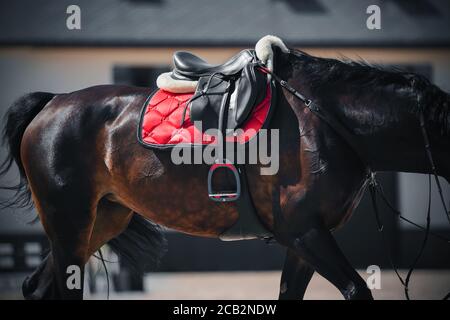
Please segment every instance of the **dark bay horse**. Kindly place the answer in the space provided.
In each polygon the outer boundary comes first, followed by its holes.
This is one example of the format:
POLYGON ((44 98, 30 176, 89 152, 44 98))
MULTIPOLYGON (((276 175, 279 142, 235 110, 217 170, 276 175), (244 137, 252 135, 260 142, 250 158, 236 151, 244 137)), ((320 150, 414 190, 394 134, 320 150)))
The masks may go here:
MULTIPOLYGON (((86 262, 103 244, 110 243, 122 248, 130 257, 149 247, 146 258, 153 259, 163 241, 157 228, 140 217, 145 217, 154 223, 197 236, 217 237, 237 220, 238 214, 234 205, 209 201, 206 182, 208 170, 206 165, 173 165, 168 151, 143 149, 137 142, 136 133, 141 107, 151 91, 147 88, 104 85, 65 94, 31 93, 19 99, 8 111, 4 137, 11 153, 3 166, 3 173, 15 162, 20 169, 21 183, 16 187, 17 195, 9 205, 34 204, 51 244, 51 252, 34 274, 24 282, 23 290, 26 298, 82 298, 83 289, 69 289, 66 285, 69 275, 66 271, 68 266, 75 265, 83 269, 86 262), (135 246, 124 250, 125 241, 135 246)), ((419 112, 424 113, 438 174, 450 181, 450 122, 449 95, 418 75, 392 70, 385 70, 356 62, 319 58, 294 50, 285 54, 276 49, 275 72, 292 86, 330 112, 352 131, 368 164, 363 162, 345 140, 286 90, 278 88, 277 107, 269 128, 280 129, 280 171, 271 177, 259 175, 260 165, 248 165, 247 171, 250 191, 262 222, 274 234, 275 240, 288 249, 281 280, 280 299, 301 299, 315 270, 338 288, 346 299, 371 299, 372 295, 366 284, 340 251, 331 232, 347 221, 362 197, 367 183, 366 164, 376 171, 394 171, 431 173, 419 124, 419 112), (418 95, 423 103, 418 105, 418 95)))

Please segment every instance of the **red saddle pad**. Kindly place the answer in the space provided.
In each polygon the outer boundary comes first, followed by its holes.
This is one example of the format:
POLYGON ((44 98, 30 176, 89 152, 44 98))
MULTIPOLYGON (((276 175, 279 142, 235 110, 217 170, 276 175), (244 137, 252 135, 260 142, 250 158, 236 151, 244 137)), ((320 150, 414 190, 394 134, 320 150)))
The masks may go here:
MULTIPOLYGON (((188 105, 183 124, 181 124, 183 113, 193 93, 183 94, 172 93, 160 89, 153 94, 144 106, 140 123, 140 139, 143 144, 154 147, 168 147, 180 144, 200 144, 205 145, 213 143, 217 137, 211 135, 203 134, 192 124, 188 105)), ((248 118, 242 125, 240 134, 227 136, 226 141, 233 142, 244 144, 254 137, 263 126, 268 117, 272 98, 272 90, 268 84, 266 96, 260 104, 254 107, 248 118)))

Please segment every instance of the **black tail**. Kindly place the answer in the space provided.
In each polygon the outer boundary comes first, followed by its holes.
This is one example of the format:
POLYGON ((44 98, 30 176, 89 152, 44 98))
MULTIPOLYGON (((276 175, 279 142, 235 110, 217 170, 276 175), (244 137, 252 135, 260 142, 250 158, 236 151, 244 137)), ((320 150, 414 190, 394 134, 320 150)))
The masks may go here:
POLYGON ((5 116, 5 125, 3 133, 3 143, 9 150, 7 157, 0 165, 0 176, 4 175, 9 171, 14 161, 18 167, 20 175, 20 179, 17 185, 13 186, 1 186, 0 188, 16 192, 9 200, 0 202, 1 207, 7 207, 28 208, 32 207, 31 195, 20 155, 20 147, 23 135, 27 127, 36 116, 55 95, 55 94, 43 92, 34 92, 26 95, 20 98, 10 107, 5 116))
POLYGON ((157 268, 162 257, 167 252, 167 242, 163 233, 163 230, 157 225, 137 214, 134 214, 126 230, 117 237, 109 241, 108 244, 114 251, 138 273, 142 273, 152 271, 157 268))
MULTIPOLYGON (((158 264, 162 256, 167 250, 167 243, 160 227, 154 224, 137 214, 134 214, 127 229, 115 239, 109 241, 108 244, 127 264, 131 266, 131 270, 141 275, 147 271, 153 271, 158 264)), ((50 252, 31 276, 26 278, 23 284, 22 288, 25 299, 41 300, 42 299, 54 299, 59 298, 55 295, 53 258, 50 252)), ((96 257, 104 261, 101 255, 96 257)))

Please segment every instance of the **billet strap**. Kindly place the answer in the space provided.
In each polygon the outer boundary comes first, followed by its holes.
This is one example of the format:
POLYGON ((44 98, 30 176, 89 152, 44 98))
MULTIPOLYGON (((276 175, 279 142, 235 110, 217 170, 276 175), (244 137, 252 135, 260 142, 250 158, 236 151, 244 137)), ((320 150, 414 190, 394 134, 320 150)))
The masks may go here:
POLYGON ((237 167, 239 173, 241 186, 241 193, 239 198, 235 202, 237 209, 239 213, 239 217, 236 223, 222 233, 219 237, 222 241, 233 241, 237 240, 260 239, 269 242, 273 239, 273 235, 263 224, 256 211, 250 191, 248 186, 247 175, 244 164, 237 167))

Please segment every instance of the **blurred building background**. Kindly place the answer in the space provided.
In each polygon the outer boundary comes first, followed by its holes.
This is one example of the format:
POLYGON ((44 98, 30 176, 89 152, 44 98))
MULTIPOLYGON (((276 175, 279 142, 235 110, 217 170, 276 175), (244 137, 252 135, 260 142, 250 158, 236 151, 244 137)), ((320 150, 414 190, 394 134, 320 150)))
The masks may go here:
MULTIPOLYGON (((157 75, 170 68, 172 53, 177 50, 192 51, 212 63, 220 63, 244 48, 253 47, 259 38, 267 34, 279 35, 287 44, 318 56, 362 59, 384 65, 393 65, 423 74, 444 90, 450 91, 450 5, 447 0, 359 0, 246 0, 209 1, 205 0, 83 0, 0 1, 0 117, 20 95, 34 91, 67 92, 98 84, 115 83, 154 87, 157 75), (381 30, 369 30, 366 26, 367 6, 377 4, 381 9, 381 30), (77 4, 81 10, 81 30, 69 30, 66 26, 67 6, 77 4)), ((277 245, 268 245, 259 241, 223 243, 218 240, 196 238, 168 231, 169 251, 158 271, 231 271, 280 270, 285 252, 277 245)), ((17 210, 1 210, 0 215, 0 268, 1 276, 0 291, 19 286, 23 276, 12 277, 19 272, 27 272, 39 263, 41 251, 46 247, 46 239, 39 224, 27 225, 25 221, 33 219, 34 213, 17 210)), ((369 200, 365 196, 353 218, 343 229, 336 232, 339 243, 350 260, 356 267, 364 269, 373 264, 389 269, 385 250, 382 246, 369 200)), ((388 195, 406 217, 425 226, 427 198, 427 176, 414 174, 381 173, 380 178, 388 195)), ((413 227, 400 223, 386 207, 382 207, 382 215, 396 264, 402 268, 408 267, 418 250, 424 234, 413 227)), ((432 237, 418 267, 430 269, 450 269, 450 247, 432 237)), ((440 205, 437 193, 433 185, 432 229, 449 236, 450 230, 440 205)), ((0 184, 13 183, 18 177, 15 167, 0 184)), ((123 287, 138 288, 142 285, 139 278, 125 281, 123 287)), ((445 198, 450 201, 450 186, 443 180, 445 198)), ((9 194, 2 192, 0 197, 4 198, 9 194)), ((2 146, 1 153, 3 160, 5 150, 2 146)))

